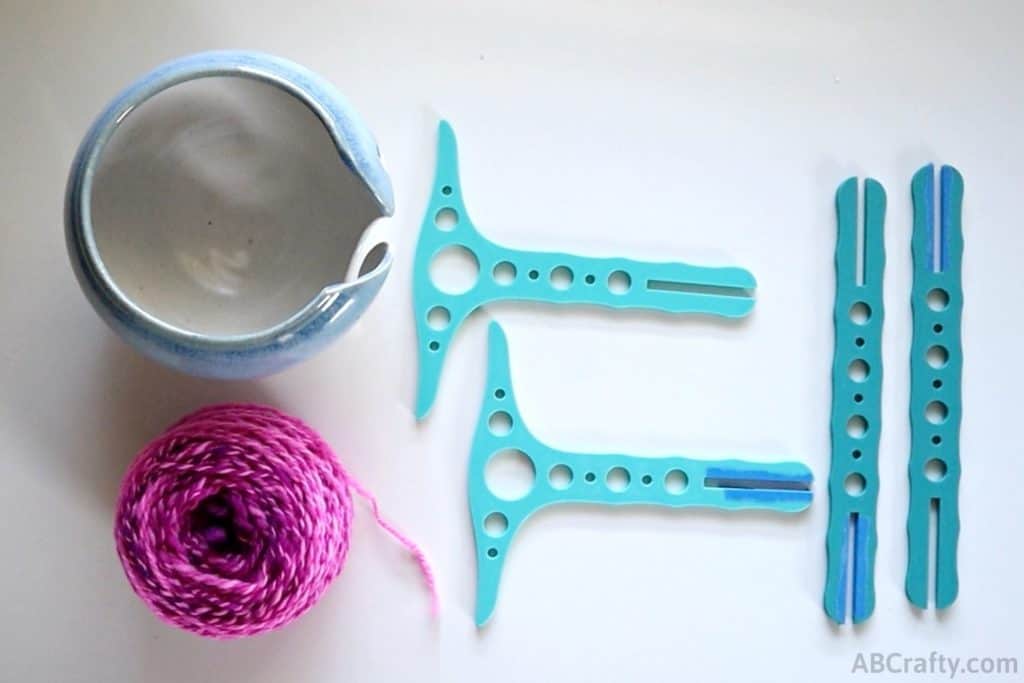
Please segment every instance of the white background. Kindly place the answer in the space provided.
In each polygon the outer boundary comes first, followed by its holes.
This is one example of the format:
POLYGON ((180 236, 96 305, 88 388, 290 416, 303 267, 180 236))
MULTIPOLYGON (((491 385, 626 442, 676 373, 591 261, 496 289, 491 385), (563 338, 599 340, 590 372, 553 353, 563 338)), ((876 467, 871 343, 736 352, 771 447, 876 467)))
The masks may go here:
POLYGON ((306 682, 349 681, 815 681, 847 678, 857 651, 1019 657, 1024 460, 1016 431, 1023 377, 1015 347, 1022 328, 1021 223, 1022 12, 1015 2, 790 3, 574 2, 10 2, 0 2, 0 527, 0 681, 306 682), (63 246, 62 192, 70 159, 89 122, 122 86, 167 58, 214 47, 262 49, 299 61, 336 83, 371 123, 397 190, 398 210, 386 225, 399 259, 379 300, 351 334, 313 361, 258 383, 220 383, 179 376, 135 355, 106 329, 77 290, 63 246), (135 450, 183 413, 215 400, 267 401, 304 418, 324 434, 359 478, 379 494, 385 512, 427 548, 441 580, 443 618, 433 624, 415 566, 361 511, 347 569, 320 604, 297 623, 271 635, 228 643, 203 640, 159 623, 129 589, 114 551, 110 526, 119 479, 135 450), (454 343, 433 415, 421 426, 411 416, 416 370, 410 296, 411 255, 433 171, 436 122, 443 115, 459 134, 466 203, 485 234, 518 247, 747 266, 759 279, 757 310, 743 323, 507 305, 473 317, 454 343), (465 462, 483 385, 486 319, 491 314, 508 330, 513 376, 524 419, 541 439, 565 449, 806 461, 816 473, 815 504, 801 516, 559 508, 542 513, 522 530, 509 557, 495 617, 483 632, 473 627, 474 559, 465 495, 465 462), (960 600, 944 616, 914 613, 904 598, 910 259, 909 177, 928 161, 955 163, 965 175, 963 484, 960 600), (835 186, 850 174, 873 175, 889 190, 884 345, 885 376, 876 615, 858 631, 832 628, 821 610, 827 498, 835 186))

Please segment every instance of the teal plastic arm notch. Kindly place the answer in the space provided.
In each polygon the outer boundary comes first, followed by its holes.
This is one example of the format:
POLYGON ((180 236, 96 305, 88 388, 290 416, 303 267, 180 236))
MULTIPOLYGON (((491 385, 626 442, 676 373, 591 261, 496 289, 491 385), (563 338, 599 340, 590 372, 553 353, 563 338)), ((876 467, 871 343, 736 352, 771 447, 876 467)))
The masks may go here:
POLYGON ((481 626, 493 615, 504 561, 516 532, 530 515, 543 507, 560 503, 587 503, 611 505, 647 504, 668 507, 704 506, 729 510, 760 509, 790 513, 806 509, 811 503, 812 472, 803 464, 792 462, 765 464, 735 460, 707 461, 678 457, 646 457, 571 453, 548 447, 532 436, 517 409, 510 376, 506 337, 497 323, 491 323, 489 331, 489 367, 484 399, 470 455, 468 493, 477 559, 476 625, 481 626), (488 485, 487 468, 493 457, 526 459, 534 474, 528 490, 501 497, 488 485))
POLYGON ((881 420, 883 294, 885 193, 879 182, 869 178, 864 183, 863 239, 858 240, 858 180, 850 177, 836 192, 837 238, 835 253, 836 291, 834 312, 835 344, 832 374, 831 467, 829 480, 830 514, 826 539, 827 561, 824 610, 839 625, 846 621, 847 598, 852 583, 852 621, 859 624, 871 616, 875 605, 874 568, 877 542, 876 513, 879 486, 878 455, 881 420))
POLYGON ((912 240, 913 280, 911 299, 913 325, 910 408, 911 450, 909 461, 908 562, 905 591, 910 602, 921 609, 928 608, 928 559, 936 557, 934 607, 941 609, 952 605, 958 594, 957 547, 959 533, 958 490, 961 473, 959 445, 962 357, 960 336, 963 299, 961 284, 963 178, 955 168, 943 165, 940 172, 940 209, 936 231, 934 167, 927 165, 915 174, 911 183, 914 217, 912 240), (932 509, 937 519, 936 548, 929 549, 932 509))
POLYGON ((462 322, 478 307, 496 301, 511 300, 571 304, 587 304, 615 308, 648 309, 671 313, 696 313, 732 317, 744 316, 753 309, 756 281, 749 271, 734 267, 701 267, 679 263, 652 263, 619 258, 593 258, 560 253, 545 253, 511 249, 493 243, 480 234, 469 219, 459 182, 456 140, 450 124, 440 122, 435 180, 414 258, 413 301, 419 344, 419 377, 416 413, 419 420, 426 416, 434 401, 443 363, 452 338, 462 322), (443 292, 430 278, 430 264, 445 253, 457 254, 477 264, 476 280, 462 292, 443 292))

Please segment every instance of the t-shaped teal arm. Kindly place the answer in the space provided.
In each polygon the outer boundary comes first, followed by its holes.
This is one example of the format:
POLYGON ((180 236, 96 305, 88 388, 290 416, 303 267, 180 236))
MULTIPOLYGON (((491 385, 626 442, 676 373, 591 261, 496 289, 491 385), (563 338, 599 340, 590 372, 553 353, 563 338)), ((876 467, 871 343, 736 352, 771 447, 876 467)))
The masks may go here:
POLYGON ((419 376, 416 415, 422 420, 433 404, 445 356, 452 338, 463 321, 476 309, 491 302, 511 300, 655 310, 670 313, 694 313, 733 317, 745 316, 753 309, 756 281, 749 271, 734 267, 702 267, 679 263, 653 263, 620 258, 594 258, 561 253, 534 252, 507 248, 494 243, 481 235, 469 219, 459 180, 456 142, 453 130, 447 122, 440 123, 435 181, 421 229, 414 261, 413 284, 414 311, 419 343, 419 376), (430 277, 430 266, 435 257, 455 251, 476 265, 476 278, 465 291, 454 293, 441 290, 430 277))
POLYGON ((679 457, 647 457, 572 453, 550 448, 532 436, 518 411, 510 377, 506 339, 501 327, 492 321, 489 332, 489 367, 484 399, 470 455, 468 492, 477 556, 477 584, 476 623, 481 627, 493 613, 504 560, 514 535, 529 516, 541 508, 558 503, 589 503, 611 505, 647 504, 668 507, 711 507, 729 510, 762 509, 780 512, 797 512, 810 506, 812 472, 802 463, 789 462, 765 464, 732 460, 708 461, 679 457), (511 456, 527 461, 534 474, 529 490, 511 500, 500 496, 488 485, 487 466, 492 458, 511 456))

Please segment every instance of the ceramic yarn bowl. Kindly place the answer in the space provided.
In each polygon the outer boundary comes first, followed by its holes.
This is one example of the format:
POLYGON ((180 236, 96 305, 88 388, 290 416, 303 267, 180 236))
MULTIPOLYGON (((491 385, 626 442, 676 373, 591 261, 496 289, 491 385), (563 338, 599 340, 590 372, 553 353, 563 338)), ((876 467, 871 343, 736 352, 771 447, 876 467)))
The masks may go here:
POLYGON ((355 111, 330 84, 303 67, 269 55, 247 52, 210 52, 165 63, 124 90, 97 119, 82 142, 72 166, 66 194, 65 221, 67 247, 79 284, 100 316, 124 339, 149 357, 189 374, 228 379, 250 378, 273 373, 312 355, 351 326, 376 296, 393 261, 387 243, 374 244, 369 226, 376 218, 393 214, 393 191, 373 137, 355 111), (258 106, 239 98, 239 93, 255 96, 258 106), (155 107, 167 98, 175 107, 155 107), (254 142, 267 144, 254 153, 254 142))

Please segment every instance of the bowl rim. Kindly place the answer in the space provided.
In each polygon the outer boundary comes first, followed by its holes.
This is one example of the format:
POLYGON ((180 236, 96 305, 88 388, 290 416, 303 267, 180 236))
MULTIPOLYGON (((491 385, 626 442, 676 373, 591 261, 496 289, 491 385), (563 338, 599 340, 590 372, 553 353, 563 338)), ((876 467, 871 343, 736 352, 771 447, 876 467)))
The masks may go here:
POLYGON ((260 52, 234 50, 205 52, 178 58, 155 68, 124 89, 94 121, 79 148, 70 171, 65 202, 65 229, 67 245, 77 275, 95 305, 100 302, 117 320, 180 345, 215 351, 227 351, 271 344, 291 335, 333 305, 337 298, 387 274, 393 262, 390 246, 375 267, 350 280, 327 285, 291 316, 267 328, 238 334, 218 335, 186 329, 168 322, 144 309, 122 291, 103 263, 95 237, 91 214, 93 181, 105 147, 120 126, 136 108, 163 91, 186 82, 213 77, 241 77, 268 84, 298 99, 317 117, 330 136, 344 165, 363 182, 383 217, 394 214, 394 198, 390 179, 380 162, 377 142, 356 111, 330 83, 306 68, 282 58, 260 52))

